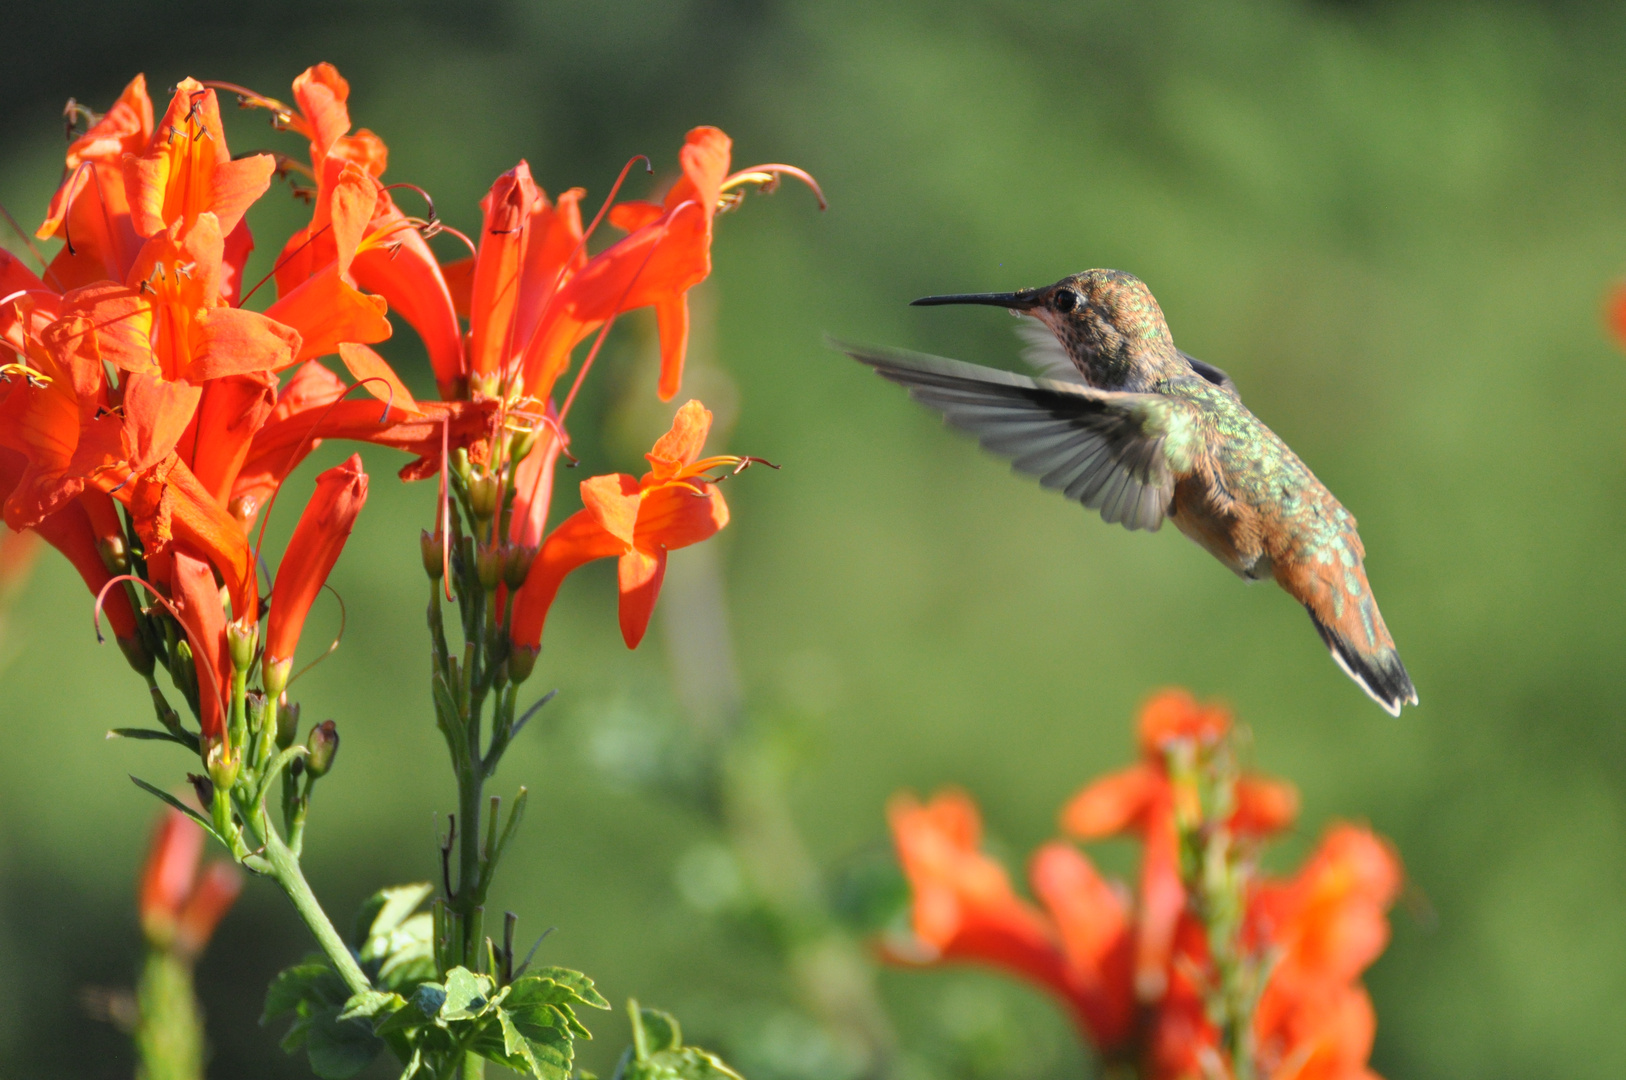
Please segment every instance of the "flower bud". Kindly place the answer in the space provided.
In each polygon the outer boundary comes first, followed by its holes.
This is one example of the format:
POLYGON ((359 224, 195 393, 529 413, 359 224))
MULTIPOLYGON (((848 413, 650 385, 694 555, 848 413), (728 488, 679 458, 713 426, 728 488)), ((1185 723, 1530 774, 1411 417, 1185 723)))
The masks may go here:
POLYGON ((516 686, 529 678, 534 669, 540 649, 511 643, 511 651, 508 659, 509 677, 516 686))
POLYGON ((460 478, 467 481, 470 467, 468 451, 466 447, 458 447, 451 453, 451 469, 460 478))
POLYGON ((155 659, 138 636, 133 635, 127 638, 116 638, 117 644, 132 668, 144 677, 151 676, 155 667, 155 659))
POLYGON ((227 624, 227 638, 234 669, 240 672, 246 671, 252 666, 258 638, 258 624, 247 616, 227 624))
POLYGON ((471 477, 468 482, 468 498, 470 510, 478 520, 488 520, 494 516, 498 507, 498 499, 501 488, 498 478, 490 473, 471 477))
POLYGON ((514 432, 509 442, 509 460, 510 464, 516 465, 527 457, 536 444, 538 436, 537 430, 521 430, 514 432))
POLYGON ((488 592, 493 591, 503 578, 506 561, 501 547, 494 546, 478 550, 475 561, 476 575, 482 586, 488 592))
POLYGON ((128 548, 125 539, 122 535, 103 536, 97 540, 97 550, 105 567, 112 576, 129 572, 128 548))
POLYGON ((339 739, 334 721, 330 719, 312 727, 306 745, 309 752, 305 760, 307 769, 313 778, 320 778, 329 771, 339 746, 339 739))
POLYGON ((432 534, 427 530, 421 530, 420 539, 420 549, 424 570, 433 582, 442 579, 444 569, 443 556, 443 538, 439 532, 432 534))
POLYGON ((230 791, 238 778, 241 764, 240 754, 234 753, 229 745, 222 741, 214 743, 207 748, 205 760, 209 776, 216 791, 230 791))
POLYGON ((214 784, 210 777, 198 774, 188 773, 187 778, 193 788, 195 794, 206 815, 213 803, 214 789, 214 784))
POLYGON ((524 584, 536 556, 538 548, 530 545, 517 544, 508 546, 503 572, 504 583, 511 589, 518 589, 524 584))
POLYGON ((287 702, 285 693, 279 700, 277 712, 277 726, 275 738, 279 749, 285 749, 292 745, 296 737, 302 708, 298 702, 287 702))
POLYGON ((262 658, 262 682, 266 695, 271 698, 279 698, 286 688, 292 665, 292 659, 278 659, 267 655, 262 658))

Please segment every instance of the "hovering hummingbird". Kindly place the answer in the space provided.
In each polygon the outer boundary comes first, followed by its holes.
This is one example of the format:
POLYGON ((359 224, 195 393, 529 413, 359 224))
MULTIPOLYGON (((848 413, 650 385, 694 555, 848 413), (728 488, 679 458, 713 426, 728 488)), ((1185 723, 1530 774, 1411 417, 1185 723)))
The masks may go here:
POLYGON ((1271 577, 1304 607, 1338 665, 1392 716, 1419 700, 1368 586, 1356 521, 1285 443, 1247 409, 1227 374, 1178 350, 1157 301, 1142 280, 1123 272, 1098 268, 1069 276, 1052 285, 1005 293, 929 296, 913 305, 979 304, 1006 308, 1043 325, 1024 327, 1039 379, 914 352, 838 346, 943 415, 949 424, 975 435, 985 448, 1014 459, 1014 468, 1130 529, 1158 530, 1165 517, 1239 576, 1250 581, 1271 577))

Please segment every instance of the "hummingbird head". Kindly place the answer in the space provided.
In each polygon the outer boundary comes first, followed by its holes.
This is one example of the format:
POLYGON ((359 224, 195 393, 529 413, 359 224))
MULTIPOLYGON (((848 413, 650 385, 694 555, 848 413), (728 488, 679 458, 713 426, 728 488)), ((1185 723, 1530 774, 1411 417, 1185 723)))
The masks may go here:
POLYGON ((1007 293, 963 294, 925 297, 914 301, 913 305, 980 304, 1008 308, 1013 314, 1033 317, 1049 327, 1089 383, 1104 389, 1144 389, 1159 379, 1183 370, 1161 309, 1146 285, 1133 275, 1110 269, 1091 269, 1064 278, 1054 284, 1007 293))

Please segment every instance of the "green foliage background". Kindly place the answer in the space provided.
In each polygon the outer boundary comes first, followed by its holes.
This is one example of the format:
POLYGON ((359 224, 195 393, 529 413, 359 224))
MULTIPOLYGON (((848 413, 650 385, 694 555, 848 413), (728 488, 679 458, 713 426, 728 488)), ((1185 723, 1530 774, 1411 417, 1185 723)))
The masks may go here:
MULTIPOLYGON (((782 463, 727 485, 735 522, 719 541, 748 712, 783 747, 797 819, 818 861, 834 871, 876 853, 889 793, 958 783, 975 794, 1012 865, 1048 835, 1061 800, 1131 754, 1130 715, 1147 691, 1171 683, 1230 701, 1255 734, 1257 765, 1301 785, 1304 824, 1279 854, 1287 867, 1333 815, 1367 820, 1400 845, 1412 882, 1389 949, 1368 980, 1381 1018, 1373 1066, 1387 1077, 1614 1077, 1626 1072, 1626 743, 1622 726, 1626 364, 1601 332, 1600 296, 1626 263, 1626 15, 1561 4, 903 2, 672 0, 594 4, 332 2, 315 6, 32 2, 10 6, 0 85, 0 200, 27 224, 39 221, 61 165, 60 103, 70 95, 102 108, 141 69, 158 94, 183 75, 233 80, 277 96, 306 64, 332 59, 353 82, 352 115, 390 143, 390 178, 422 184, 445 219, 472 232, 489 180, 524 155, 550 193, 580 183, 596 201, 626 157, 643 151, 669 176, 684 129, 716 122, 736 139, 736 162, 793 161, 820 177, 830 211, 790 187, 721 220, 691 390, 738 415, 728 446, 782 463), (1247 399, 1360 518, 1375 589, 1423 698, 1401 721, 1387 718, 1336 670, 1297 607, 1273 588, 1246 588, 1173 531, 1129 536, 1020 480, 820 341, 824 332, 1013 365, 1016 342, 998 311, 907 309, 914 295, 1035 285, 1088 266, 1127 268, 1151 283, 1183 348, 1230 371, 1247 399)), ((497 891, 533 933, 557 925, 539 956, 592 973, 612 1001, 633 995, 681 1015, 687 1033, 760 1079, 843 1076, 842 1054, 795 1008, 761 934, 686 903, 678 867, 704 865, 705 823, 642 781, 675 767, 685 723, 659 628, 635 655, 620 646, 611 573, 600 567, 567 583, 532 688, 563 693, 507 760, 494 790, 532 787, 529 820, 497 891)), ((147 718, 139 681, 93 641, 83 587, 53 555, 6 618, 0 686, 0 1076, 129 1076, 124 1039, 80 1009, 84 987, 128 984, 138 953, 132 886, 155 805, 124 774, 177 784, 183 765, 169 747, 102 742, 106 728, 147 718)), ((344 646, 299 686, 308 719, 337 718, 345 749, 317 796, 307 858, 317 890, 341 913, 379 885, 434 876, 436 816, 454 797, 429 708, 416 529, 430 520, 433 487, 398 485, 387 453, 368 453, 373 498, 333 579, 349 610, 344 646)), ((1062 1077, 1086 1067, 1062 1022, 1037 995, 976 973, 885 973, 911 1077, 1062 1077)), ((291 911, 269 886, 252 882, 199 971, 220 1077, 300 1076, 254 1019, 268 977, 307 948, 291 911)), ((577 421, 587 471, 633 470, 659 430, 646 326, 624 328, 577 421)), ((300 149, 253 117, 231 119, 233 149, 300 149)), ((276 190, 252 220, 270 238, 306 213, 276 190)), ((617 1013, 587 1055, 608 1069, 627 1032, 617 1013)), ((424 384, 422 352, 403 334, 384 349, 424 384)))

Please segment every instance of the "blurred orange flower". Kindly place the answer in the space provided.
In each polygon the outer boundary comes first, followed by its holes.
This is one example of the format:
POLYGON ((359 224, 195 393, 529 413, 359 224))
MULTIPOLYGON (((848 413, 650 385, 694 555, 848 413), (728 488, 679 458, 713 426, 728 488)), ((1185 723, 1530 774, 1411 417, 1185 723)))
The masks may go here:
MULTIPOLYGON (((1001 866, 980 850, 981 826, 975 805, 962 792, 942 792, 923 805, 909 794, 895 796, 887 811, 899 860, 913 892, 911 940, 882 946, 886 957, 900 963, 974 962, 1009 972, 1054 994, 1105 1060, 1134 1064, 1147 1080, 1182 1080, 1228 1074, 1228 1046, 1214 1016, 1213 998, 1222 980, 1218 964, 1251 963, 1261 982, 1245 1022, 1257 1075, 1275 1080, 1376 1080, 1367 1066, 1376 1020, 1360 978, 1388 941, 1387 913, 1403 881, 1400 863, 1390 846, 1366 828, 1344 824, 1332 827, 1298 873, 1284 881, 1261 877, 1249 858, 1233 864, 1241 877, 1242 922, 1222 961, 1210 950, 1209 932, 1189 866, 1182 875, 1180 829, 1168 760, 1198 742, 1215 749, 1229 734, 1231 719, 1224 710, 1198 704, 1184 691, 1168 691, 1151 698, 1141 715, 1142 763, 1091 785, 1069 805, 1063 820, 1074 833, 1093 838, 1130 830, 1145 842, 1140 896, 1132 903, 1125 889, 1102 878, 1087 857, 1066 842, 1040 847, 1030 865, 1030 882, 1042 909, 1017 896, 1001 866)), ((1198 830, 1224 829, 1243 841, 1283 828, 1292 818, 1297 798, 1285 783, 1245 776, 1233 777, 1232 812, 1224 821, 1197 823, 1198 830)))

